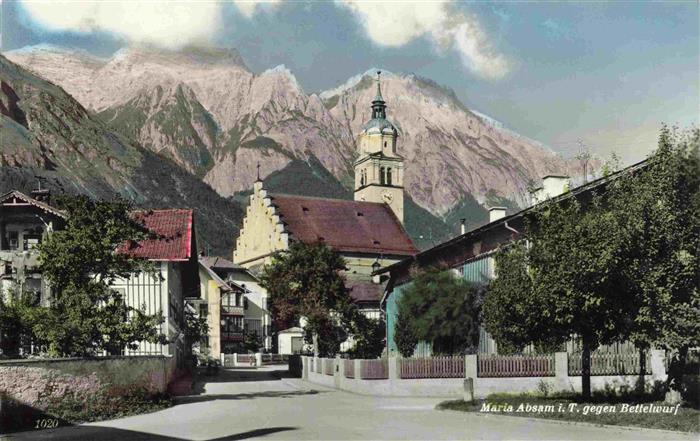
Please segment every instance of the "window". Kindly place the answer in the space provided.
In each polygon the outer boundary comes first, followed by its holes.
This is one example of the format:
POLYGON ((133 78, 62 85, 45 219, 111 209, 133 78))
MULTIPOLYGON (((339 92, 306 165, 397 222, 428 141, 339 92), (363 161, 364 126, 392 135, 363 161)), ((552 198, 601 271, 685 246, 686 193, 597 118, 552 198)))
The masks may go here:
POLYGON ((230 294, 222 296, 221 303, 222 309, 222 313, 234 313, 236 309, 239 305, 237 299, 238 295, 230 294))
POLYGON ((385 167, 381 167, 380 170, 380 183, 381 185, 385 185, 386 183, 386 171, 385 167))
POLYGON ((388 185, 392 185, 392 170, 391 168, 387 168, 387 183, 388 185))
POLYGON ((384 145, 384 147, 387 147, 387 143, 385 140, 384 145))
POLYGON ((247 298, 244 298, 243 301, 243 305, 245 310, 247 310, 248 309, 249 303, 247 298))
POLYGON ((16 231, 9 231, 8 234, 8 239, 9 249, 12 250, 17 250, 19 247, 19 239, 18 232, 16 231))
POLYGON ((243 317, 238 317, 227 316, 222 318, 221 328, 222 338, 229 338, 234 336, 234 334, 242 334, 244 327, 243 317))

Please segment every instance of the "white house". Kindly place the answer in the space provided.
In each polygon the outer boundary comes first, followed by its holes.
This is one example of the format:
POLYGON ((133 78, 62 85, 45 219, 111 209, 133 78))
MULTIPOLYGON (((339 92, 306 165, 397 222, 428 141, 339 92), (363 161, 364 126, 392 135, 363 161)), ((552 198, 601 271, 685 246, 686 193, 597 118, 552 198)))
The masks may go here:
POLYGON ((123 246, 117 252, 126 252, 135 257, 146 259, 152 262, 155 269, 153 273, 145 272, 135 273, 126 278, 116 280, 110 287, 116 291, 120 292, 128 305, 137 308, 144 307, 147 314, 162 313, 165 320, 161 327, 161 332, 168 338, 169 343, 165 345, 143 342, 134 350, 126 350, 124 355, 168 355, 176 357, 180 368, 183 364, 186 355, 184 336, 184 299, 190 297, 199 297, 199 281, 193 211, 188 209, 167 209, 163 210, 135 211, 132 217, 156 236, 131 245, 127 251, 123 246))
MULTIPOLYGON (((259 284, 259 280, 251 271, 224 258, 201 256, 200 263, 206 270, 213 283, 221 285, 220 290, 231 292, 235 297, 222 295, 222 299, 231 298, 230 314, 240 314, 241 326, 233 326, 238 330, 246 332, 254 332, 262 339, 262 348, 266 351, 272 350, 271 323, 271 317, 268 307, 268 298, 267 291, 259 284)), ((231 338, 226 339, 222 330, 221 337, 220 352, 226 353, 245 352, 242 346, 244 332, 240 332, 240 339, 237 335, 231 334, 231 338)), ((230 317, 224 317, 224 307, 219 308, 219 316, 216 318, 216 309, 210 306, 208 313, 211 317, 210 322, 215 325, 220 322, 222 326, 227 326, 226 320, 230 321, 230 317)), ((210 341, 210 349, 214 349, 215 343, 210 341)), ((212 356, 219 356, 212 351, 212 356)), ((205 288, 211 291, 211 286, 205 288)), ((204 284, 201 289, 205 289, 204 284)))

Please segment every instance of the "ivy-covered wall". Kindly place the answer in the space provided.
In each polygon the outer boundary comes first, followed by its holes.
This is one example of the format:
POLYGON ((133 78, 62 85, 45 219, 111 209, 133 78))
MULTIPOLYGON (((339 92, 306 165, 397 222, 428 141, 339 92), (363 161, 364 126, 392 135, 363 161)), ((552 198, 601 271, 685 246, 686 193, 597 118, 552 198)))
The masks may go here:
POLYGON ((90 359, 73 358, 69 359, 21 360, 0 361, 0 425, 12 428, 32 427, 40 414, 45 419, 55 419, 64 422, 82 421, 118 415, 127 408, 136 406, 140 403, 165 394, 169 384, 176 375, 175 357, 159 356, 138 357, 114 357, 90 359))

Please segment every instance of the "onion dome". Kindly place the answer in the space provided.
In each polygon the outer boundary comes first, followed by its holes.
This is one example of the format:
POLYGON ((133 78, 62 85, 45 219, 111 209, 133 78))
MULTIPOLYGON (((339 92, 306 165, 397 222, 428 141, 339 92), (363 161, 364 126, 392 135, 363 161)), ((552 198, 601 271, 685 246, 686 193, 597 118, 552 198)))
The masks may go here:
POLYGON ((372 118, 363 128, 362 134, 392 134, 397 137, 398 132, 394 125, 390 121, 386 119, 386 104, 382 97, 381 90, 380 79, 381 71, 377 71, 377 93, 371 104, 372 114, 372 118))

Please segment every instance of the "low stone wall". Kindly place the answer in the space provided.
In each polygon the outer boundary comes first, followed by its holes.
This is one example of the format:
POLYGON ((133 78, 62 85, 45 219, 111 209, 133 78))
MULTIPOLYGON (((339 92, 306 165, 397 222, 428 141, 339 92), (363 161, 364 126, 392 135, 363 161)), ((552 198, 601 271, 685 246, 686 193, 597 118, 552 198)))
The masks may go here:
POLYGON ((138 390, 153 394, 165 393, 176 372, 175 358, 166 356, 145 356, 141 357, 112 357, 88 359, 77 358, 29 360, 16 360, 0 361, 0 395, 27 406, 44 411, 52 404, 68 397, 78 400, 90 398, 101 395, 117 396, 138 390))
MULTIPOLYGON (((547 385, 550 392, 561 391, 581 392, 581 376, 568 376, 568 359, 566 353, 555 353, 555 375, 543 377, 478 377, 477 355, 465 355, 465 378, 400 379, 397 358, 389 358, 389 378, 382 380, 370 380, 344 377, 343 360, 338 358, 334 360, 333 375, 318 374, 314 366, 323 360, 302 356, 302 378, 313 383, 365 395, 388 396, 414 396, 456 398, 471 396, 475 398, 483 398, 494 393, 538 393, 543 384, 547 385), (465 387, 466 379, 471 379, 471 390, 465 387)), ((613 376, 591 376, 591 390, 634 388, 638 379, 638 375, 617 375, 613 376)), ((665 381, 667 377, 663 363, 663 351, 652 351, 652 374, 644 376, 647 383, 652 384, 656 381, 665 381)), ((358 376, 360 360, 355 360, 355 376, 358 376)))

